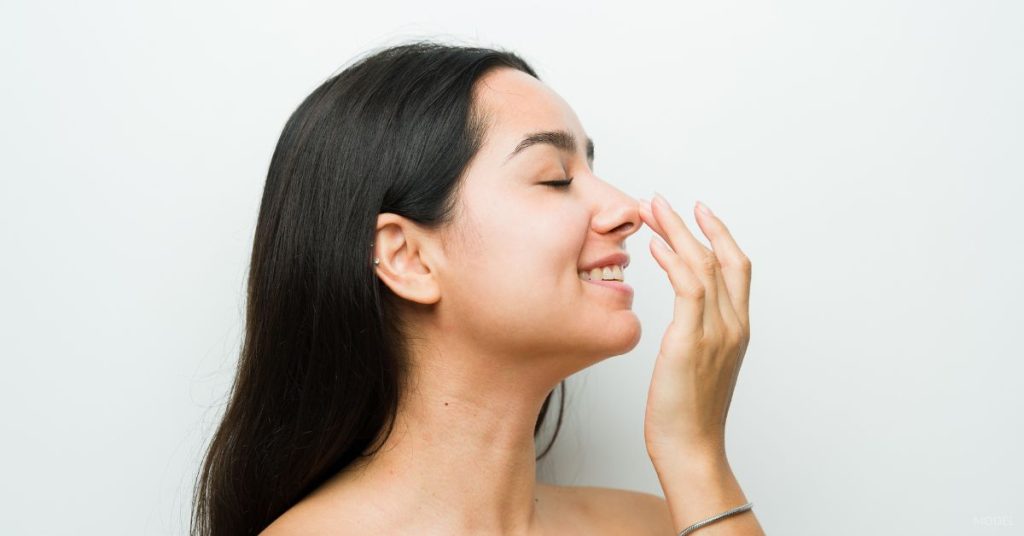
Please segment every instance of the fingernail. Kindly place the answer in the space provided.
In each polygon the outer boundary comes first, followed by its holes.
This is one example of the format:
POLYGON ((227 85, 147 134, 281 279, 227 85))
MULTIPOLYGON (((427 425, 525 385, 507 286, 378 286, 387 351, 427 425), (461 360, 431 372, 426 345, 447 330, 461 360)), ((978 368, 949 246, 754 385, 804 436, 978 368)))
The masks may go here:
POLYGON ((667 200, 659 193, 655 192, 654 198, 660 201, 663 205, 667 207, 670 206, 667 200))
POLYGON ((698 200, 697 203, 697 207, 700 211, 709 216, 713 216, 713 214, 708 207, 698 200))

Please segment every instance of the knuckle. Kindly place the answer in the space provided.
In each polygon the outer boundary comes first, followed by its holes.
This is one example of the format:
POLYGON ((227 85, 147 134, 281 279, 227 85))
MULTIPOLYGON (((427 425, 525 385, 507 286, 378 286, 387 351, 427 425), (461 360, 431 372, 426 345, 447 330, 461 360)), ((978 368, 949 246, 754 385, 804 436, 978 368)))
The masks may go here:
POLYGON ((704 274, 712 276, 720 269, 720 264, 716 254, 712 251, 706 251, 700 261, 700 267, 704 274))
POLYGON ((752 270, 752 264, 749 258, 742 254, 739 260, 738 265, 743 272, 747 274, 750 274, 752 270))

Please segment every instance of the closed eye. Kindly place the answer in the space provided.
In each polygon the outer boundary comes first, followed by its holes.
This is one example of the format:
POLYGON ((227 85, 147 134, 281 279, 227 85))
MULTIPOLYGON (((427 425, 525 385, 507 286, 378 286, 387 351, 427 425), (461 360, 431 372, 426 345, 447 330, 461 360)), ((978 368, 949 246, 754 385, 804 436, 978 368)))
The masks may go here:
POLYGON ((568 188, 571 183, 574 179, 571 177, 565 180, 555 181, 551 181, 540 183, 549 186, 556 188, 568 188))

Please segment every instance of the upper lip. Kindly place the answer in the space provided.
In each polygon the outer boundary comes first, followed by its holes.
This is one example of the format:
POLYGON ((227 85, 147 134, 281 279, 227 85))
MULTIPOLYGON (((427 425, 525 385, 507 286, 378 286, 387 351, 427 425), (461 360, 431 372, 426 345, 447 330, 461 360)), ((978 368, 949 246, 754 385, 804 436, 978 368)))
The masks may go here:
POLYGON ((619 265, 624 269, 629 263, 629 255, 621 252, 616 252, 600 258, 580 267, 580 271, 589 271, 595 268, 600 268, 613 265, 619 265))

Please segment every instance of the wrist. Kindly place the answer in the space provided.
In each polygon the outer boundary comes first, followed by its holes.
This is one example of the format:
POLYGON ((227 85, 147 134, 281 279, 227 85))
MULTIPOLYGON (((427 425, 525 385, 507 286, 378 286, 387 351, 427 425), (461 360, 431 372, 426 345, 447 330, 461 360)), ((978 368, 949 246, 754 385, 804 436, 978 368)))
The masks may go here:
MULTIPOLYGON (((721 455, 693 454, 689 455, 684 453, 673 457, 667 456, 652 460, 659 481, 668 505, 670 515, 676 532, 701 520, 748 502, 726 458, 721 455)), ((747 532, 732 532, 725 524, 750 523, 732 516, 727 520, 717 521, 715 529, 708 529, 710 535, 711 530, 726 531, 730 534, 747 534, 747 532)))
POLYGON ((650 457, 653 466, 657 475, 662 482, 670 481, 675 482, 681 478, 691 482, 711 482, 734 477, 730 463, 724 453, 716 453, 700 451, 679 451, 670 455, 666 454, 650 457))
POLYGON ((724 440, 710 439, 701 441, 693 440, 647 440, 646 445, 648 455, 656 467, 660 463, 677 465, 684 462, 690 464, 706 467, 719 466, 723 464, 728 466, 724 440))

